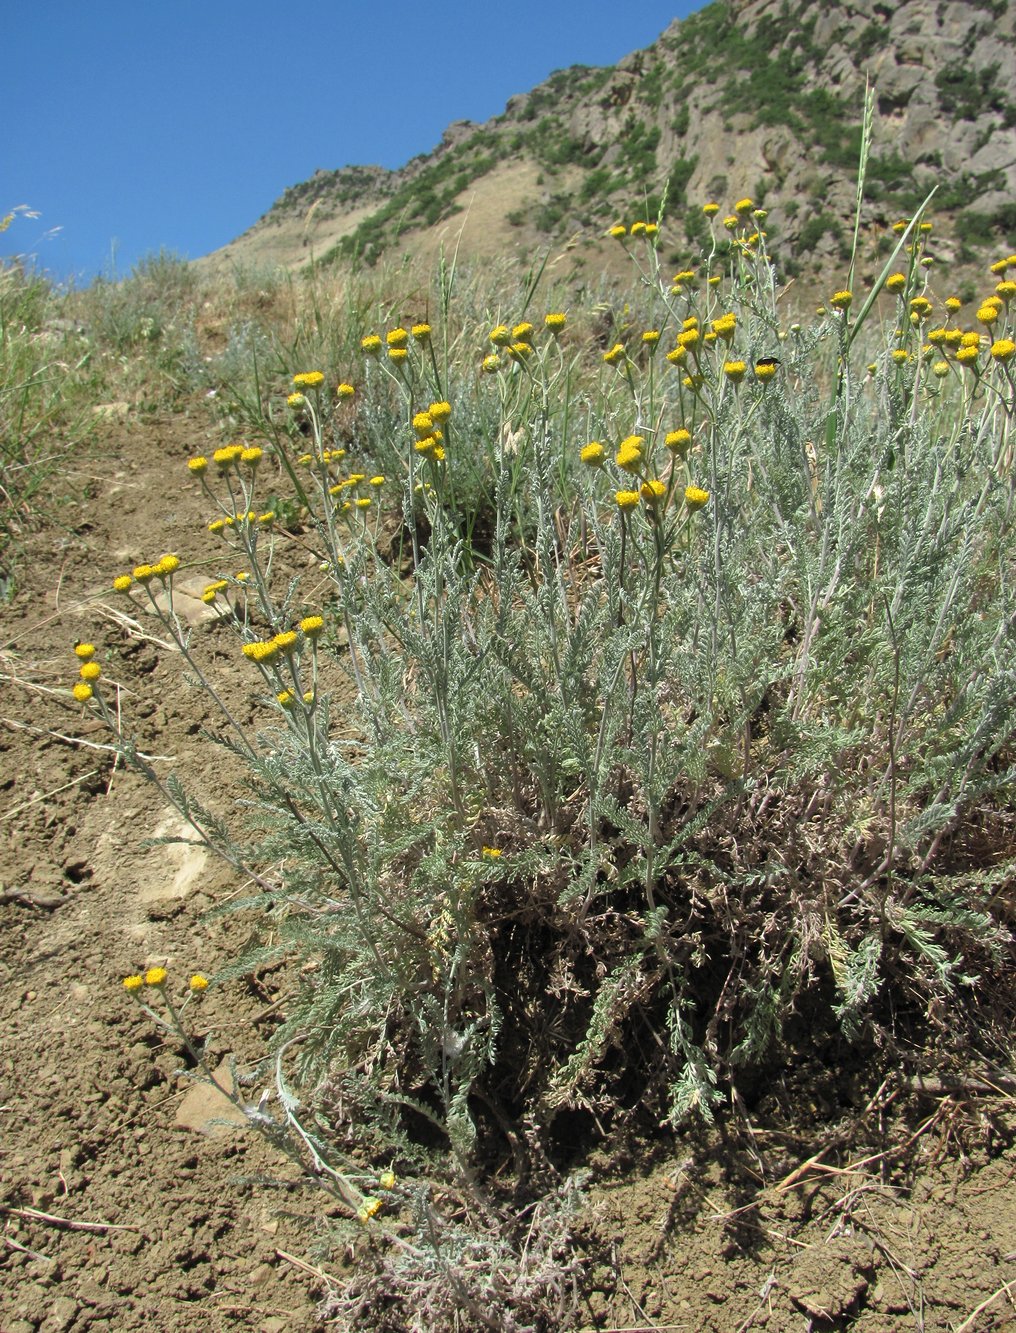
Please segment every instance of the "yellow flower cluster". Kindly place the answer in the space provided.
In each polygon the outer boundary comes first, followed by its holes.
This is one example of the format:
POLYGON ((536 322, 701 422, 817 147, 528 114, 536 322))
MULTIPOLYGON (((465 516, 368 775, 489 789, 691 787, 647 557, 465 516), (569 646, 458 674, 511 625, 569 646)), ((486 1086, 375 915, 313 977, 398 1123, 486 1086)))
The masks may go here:
MULTIPOLYGON (((646 436, 633 434, 620 440, 613 462, 621 473, 627 473, 637 479, 637 486, 623 485, 613 493, 615 502, 621 513, 628 513, 644 505, 652 522, 660 509, 668 506, 674 491, 674 467, 679 463, 683 464, 691 448, 692 434, 686 427, 666 433, 663 442, 672 460, 669 482, 652 474, 653 450, 647 447, 646 436)), ((607 466, 606 451, 601 441, 591 441, 580 450, 582 464, 600 471, 607 466)), ((685 505, 690 513, 703 507, 709 498, 708 493, 695 486, 688 486, 684 491, 685 505)))
POLYGON ((643 457, 644 437, 636 435, 630 435, 622 440, 615 456, 615 462, 621 470, 632 473, 637 472, 641 465, 643 457))
POLYGON ((640 236, 650 240, 659 234, 659 226, 655 223, 644 221, 635 221, 629 228, 623 224, 615 224, 607 230, 606 235, 614 239, 622 240, 629 235, 634 238, 640 236))

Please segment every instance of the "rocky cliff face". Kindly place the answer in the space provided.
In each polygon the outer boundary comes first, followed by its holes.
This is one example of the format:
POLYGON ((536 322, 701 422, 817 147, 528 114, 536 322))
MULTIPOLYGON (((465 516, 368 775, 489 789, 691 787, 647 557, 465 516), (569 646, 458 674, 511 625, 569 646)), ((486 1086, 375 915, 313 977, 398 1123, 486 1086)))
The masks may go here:
POLYGON ((248 244, 303 226, 305 250, 310 210, 317 230, 316 252, 374 260, 386 246, 410 248, 480 197, 484 217, 497 216, 522 249, 584 233, 595 238, 609 222, 664 203, 676 249, 694 249, 704 233, 700 203, 715 198, 722 206, 747 193, 769 210, 768 228, 793 266, 825 261, 844 249, 853 212, 865 86, 869 80, 877 93, 874 146, 868 170, 864 221, 875 225, 912 212, 933 186, 942 258, 972 258, 986 246, 1013 248, 1016 235, 1016 17, 1006 0, 844 0, 819 6, 799 0, 717 0, 682 22, 674 21, 653 45, 606 69, 571 68, 509 102, 503 114, 482 125, 455 121, 435 150, 393 173, 375 167, 323 172, 290 190, 244 238, 248 244))

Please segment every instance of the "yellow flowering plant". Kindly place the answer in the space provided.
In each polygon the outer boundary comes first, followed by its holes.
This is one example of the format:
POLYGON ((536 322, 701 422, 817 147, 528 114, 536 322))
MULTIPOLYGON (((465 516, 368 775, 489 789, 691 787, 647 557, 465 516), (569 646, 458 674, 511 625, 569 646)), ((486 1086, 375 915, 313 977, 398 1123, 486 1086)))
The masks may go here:
MULTIPOLYGON (((939 870, 955 830, 996 815, 1011 781, 1015 685, 1003 649, 1011 630, 1012 303, 980 301, 972 320, 941 304, 917 255, 923 211, 903 225, 873 283, 855 262, 826 282, 830 313, 797 321, 746 196, 688 259, 670 257, 667 221, 613 228, 634 271, 632 291, 555 324, 525 318, 566 298, 556 290, 537 308, 535 280, 508 290, 456 289, 447 264, 417 308, 435 311, 426 335, 387 301, 363 310, 318 362, 357 380, 354 397, 305 383, 294 413, 287 370, 230 419, 229 442, 179 470, 205 498, 211 523, 206 591, 246 685, 241 702, 202 671, 175 609, 172 557, 118 576, 122 597, 143 603, 220 712, 229 753, 249 770, 259 827, 248 843, 148 768, 206 846, 227 859, 250 892, 231 905, 259 922, 268 911, 295 983, 274 1048, 275 1082, 258 1123, 335 1189, 351 1222, 397 1238, 388 1172, 413 1183, 438 1235, 487 1226, 503 1203, 490 1155, 551 1154, 568 1115, 590 1115, 585 1151, 623 1095, 662 1125, 715 1116, 748 1076, 762 1081, 797 1057, 788 1042, 851 1042, 878 1078, 898 1069, 901 1032, 919 1069, 971 1035, 956 994, 977 971, 1003 982, 1003 921, 981 869, 939 870), (273 557, 287 534, 260 518, 297 505, 307 574, 282 582, 273 557), (330 685, 342 676, 350 701, 339 711, 330 685)), ((118 728, 99 673, 79 705, 118 728)), ((990 1023, 976 1038, 1002 1050, 990 1023)), ((144 763, 121 730, 127 761, 144 763)), ((152 987, 126 987, 147 1004, 152 987)))

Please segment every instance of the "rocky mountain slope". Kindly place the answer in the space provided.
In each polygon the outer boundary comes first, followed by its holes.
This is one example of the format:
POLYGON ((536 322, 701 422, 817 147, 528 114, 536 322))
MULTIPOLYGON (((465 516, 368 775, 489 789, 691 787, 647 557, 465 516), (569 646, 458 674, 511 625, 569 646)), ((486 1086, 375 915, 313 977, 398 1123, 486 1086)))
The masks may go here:
POLYGON ((654 217, 663 200, 674 262, 695 252, 707 231, 701 204, 714 198, 724 209, 745 193, 768 209, 767 226, 789 274, 832 259, 849 247, 866 81, 876 89, 875 147, 869 164, 864 221, 876 227, 914 210, 934 184, 939 258, 962 263, 1016 243, 1016 16, 1007 0, 840 0, 820 6, 798 0, 715 0, 612 68, 571 67, 509 102, 502 114, 481 125, 460 121, 448 127, 439 146, 395 172, 363 166, 321 172, 289 189, 248 232, 203 263, 268 262, 292 266, 357 257, 370 265, 386 252, 432 253, 444 237, 459 238, 463 253, 481 257, 599 237, 617 218, 654 217))

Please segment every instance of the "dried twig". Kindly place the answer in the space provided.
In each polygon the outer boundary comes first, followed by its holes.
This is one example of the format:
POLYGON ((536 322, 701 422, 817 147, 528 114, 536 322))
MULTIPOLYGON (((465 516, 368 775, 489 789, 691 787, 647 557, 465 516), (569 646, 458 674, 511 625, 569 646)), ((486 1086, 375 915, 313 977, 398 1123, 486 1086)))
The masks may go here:
POLYGON ((34 1220, 70 1230, 100 1233, 113 1230, 121 1230, 142 1232, 142 1228, 131 1224, 114 1224, 102 1222, 85 1222, 61 1217, 32 1208, 18 1208, 0 1204, 0 1211, 8 1215, 30 1220, 34 1220))
POLYGON ((11 809, 0 814, 0 822, 8 820, 35 804, 45 801, 73 786, 78 784, 99 773, 100 769, 95 769, 72 779, 68 782, 45 793, 39 794, 11 809))
POLYGON ((37 1251, 33 1250, 8 1236, 4 1236, 5 1244, 10 1248, 27 1255, 33 1259, 51 1263, 56 1262, 51 1256, 47 1256, 37 1251))
POLYGON ((304 1273, 314 1277, 324 1285, 334 1287, 338 1286, 337 1280, 323 1270, 308 1263, 300 1258, 280 1249, 276 1249, 275 1253, 278 1257, 304 1273))
POLYGON ((1000 1296, 1007 1293, 1016 1286, 1016 1278, 1000 1286, 994 1293, 975 1307, 961 1324, 954 1329, 954 1333, 965 1333, 972 1327, 977 1317, 982 1313, 1000 1296))

